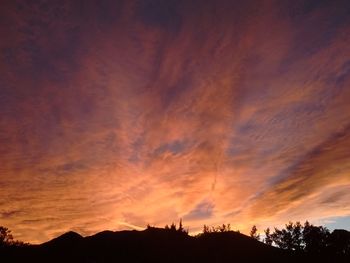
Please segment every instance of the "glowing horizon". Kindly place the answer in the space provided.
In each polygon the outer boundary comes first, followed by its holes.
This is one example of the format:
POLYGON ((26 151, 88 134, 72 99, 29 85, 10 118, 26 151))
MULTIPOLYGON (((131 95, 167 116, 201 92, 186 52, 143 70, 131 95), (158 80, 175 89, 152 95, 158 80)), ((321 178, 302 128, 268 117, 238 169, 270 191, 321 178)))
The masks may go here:
POLYGON ((88 235, 107 229, 118 230, 153 225, 161 227, 182 218, 191 231, 198 231, 204 225, 231 224, 232 228, 246 232, 254 223, 260 229, 270 226, 278 226, 292 220, 331 224, 350 217, 350 30, 349 3, 344 1, 187 1, 71 1, 47 2, 5 1, 0 11, 1 49, 0 104, 0 225, 10 228, 17 239, 35 243, 46 241, 69 230, 88 235))

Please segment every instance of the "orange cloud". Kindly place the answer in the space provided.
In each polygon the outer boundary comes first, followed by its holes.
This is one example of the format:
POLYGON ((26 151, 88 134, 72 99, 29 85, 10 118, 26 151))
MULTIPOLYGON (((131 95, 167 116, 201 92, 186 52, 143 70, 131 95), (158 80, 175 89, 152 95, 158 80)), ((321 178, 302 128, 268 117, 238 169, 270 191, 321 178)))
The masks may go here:
POLYGON ((306 6, 300 2, 290 3, 268 2, 234 3, 230 1, 215 1, 206 3, 162 1, 122 2, 118 4, 107 1, 102 5, 89 1, 81 6, 71 3, 46 5, 7 2, 0 28, 5 40, 0 43, 1 61, 0 130, 1 147, 0 152, 0 224, 12 229, 16 238, 32 242, 42 242, 71 229, 87 235, 106 229, 142 228, 147 224, 162 226, 182 218, 194 233, 204 224, 231 223, 234 229, 246 230, 253 224, 263 227, 281 224, 289 220, 318 219, 349 215, 349 134, 350 68, 348 59, 350 22, 345 9, 334 3, 306 6))

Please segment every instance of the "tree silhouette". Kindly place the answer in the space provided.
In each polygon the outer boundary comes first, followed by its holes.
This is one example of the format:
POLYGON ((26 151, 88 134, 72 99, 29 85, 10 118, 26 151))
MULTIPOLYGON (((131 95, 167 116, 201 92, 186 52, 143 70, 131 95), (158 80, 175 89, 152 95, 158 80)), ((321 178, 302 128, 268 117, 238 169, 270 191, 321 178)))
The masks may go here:
POLYGON ((268 228, 264 230, 265 234, 265 237, 264 242, 268 245, 272 245, 273 242, 270 231, 270 228, 268 228))
POLYGON ((251 237, 259 241, 260 239, 260 234, 257 233, 258 230, 257 229, 256 225, 253 225, 253 226, 250 232, 250 237, 251 237))
POLYGON ((294 224, 293 222, 288 222, 290 223, 286 224, 284 229, 280 230, 277 227, 272 235, 271 233, 271 237, 274 243, 279 247, 283 249, 296 250, 303 250, 302 226, 299 221, 294 224))
POLYGON ((212 226, 204 225, 203 227, 202 234, 216 233, 221 232, 221 233, 226 232, 231 232, 231 225, 229 224, 223 224, 220 226, 221 225, 214 227, 216 226, 212 226))
POLYGON ((223 225, 219 227, 219 231, 222 232, 227 232, 231 231, 231 227, 230 224, 223 224, 223 225))
POLYGON ((303 227, 299 221, 294 224, 291 222, 288 224, 287 229, 289 228, 292 234, 292 249, 295 250, 302 250, 303 248, 303 237, 302 235, 303 227))
POLYGON ((285 229, 280 230, 277 228, 275 228, 275 230, 273 234, 271 236, 273 240, 274 243, 279 247, 283 249, 292 249, 292 237, 290 232, 285 229))
POLYGON ((184 229, 182 223, 182 219, 180 219, 179 224, 179 226, 177 230, 179 232, 184 232, 184 229))
POLYGON ((174 223, 172 223, 170 227, 170 230, 175 231, 176 231, 176 224, 174 223))
POLYGON ((328 242, 329 242, 328 246, 329 246, 331 252, 338 255, 342 255, 342 256, 346 255, 350 257, 350 232, 343 230, 337 229, 339 230, 335 230, 330 234, 328 242))
POLYGON ((326 228, 322 226, 315 226, 306 221, 304 224, 303 232, 302 232, 305 251, 314 253, 318 253, 325 250, 327 248, 329 240, 330 234, 329 230, 326 228))
POLYGON ((13 237, 10 230, 8 228, 1 226, 0 227, 0 246, 5 246, 10 245, 14 242, 13 237))
POLYGON ((205 234, 206 234, 210 233, 210 227, 204 224, 203 227, 202 233, 205 234))
POLYGON ((185 229, 183 226, 182 219, 180 219, 178 228, 177 226, 174 222, 169 226, 167 223, 164 228, 164 229, 168 231, 181 233, 188 234, 188 229, 185 229))

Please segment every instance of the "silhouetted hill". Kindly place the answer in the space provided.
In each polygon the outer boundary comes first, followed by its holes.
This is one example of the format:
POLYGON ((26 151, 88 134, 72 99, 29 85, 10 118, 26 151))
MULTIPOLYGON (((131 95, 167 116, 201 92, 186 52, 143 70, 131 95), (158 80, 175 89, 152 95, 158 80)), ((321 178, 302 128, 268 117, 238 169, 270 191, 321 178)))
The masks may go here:
POLYGON ((52 246, 50 247, 57 246, 62 247, 74 245, 80 242, 84 239, 81 235, 75 232, 71 231, 68 232, 62 235, 47 242, 42 244, 42 246, 52 246))
MULTIPOLYGON (((86 263, 93 262, 160 262, 164 263, 169 262, 219 262, 348 262, 343 259, 333 256, 307 255, 303 252, 287 251, 267 245, 244 235, 233 231, 220 233, 208 233, 195 237, 189 236, 185 233, 181 232, 157 228, 152 228, 142 231, 122 231, 118 232, 108 231, 101 232, 91 236, 83 237, 74 232, 69 232, 50 241, 39 245, 34 245, 26 247, 11 247, 1 251, 1 262, 82 262, 86 263)), ((344 231, 341 235, 346 235, 344 231)))

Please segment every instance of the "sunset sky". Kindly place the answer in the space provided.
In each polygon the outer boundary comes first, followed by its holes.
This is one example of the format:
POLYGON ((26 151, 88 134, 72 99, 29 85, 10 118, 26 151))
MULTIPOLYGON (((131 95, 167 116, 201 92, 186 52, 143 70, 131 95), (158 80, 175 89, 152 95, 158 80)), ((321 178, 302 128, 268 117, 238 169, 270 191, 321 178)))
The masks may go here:
POLYGON ((254 223, 260 229, 281 225, 291 220, 305 220, 335 228, 350 229, 350 1, 283 0, 269 1, 139 0, 23 1, 3 0, 0 9, 0 224, 9 228, 17 239, 35 243, 43 242, 70 230, 89 235, 104 230, 140 229, 148 225, 163 226, 181 218, 192 233, 202 229, 203 224, 214 225, 231 222, 232 228, 247 232, 254 223))

